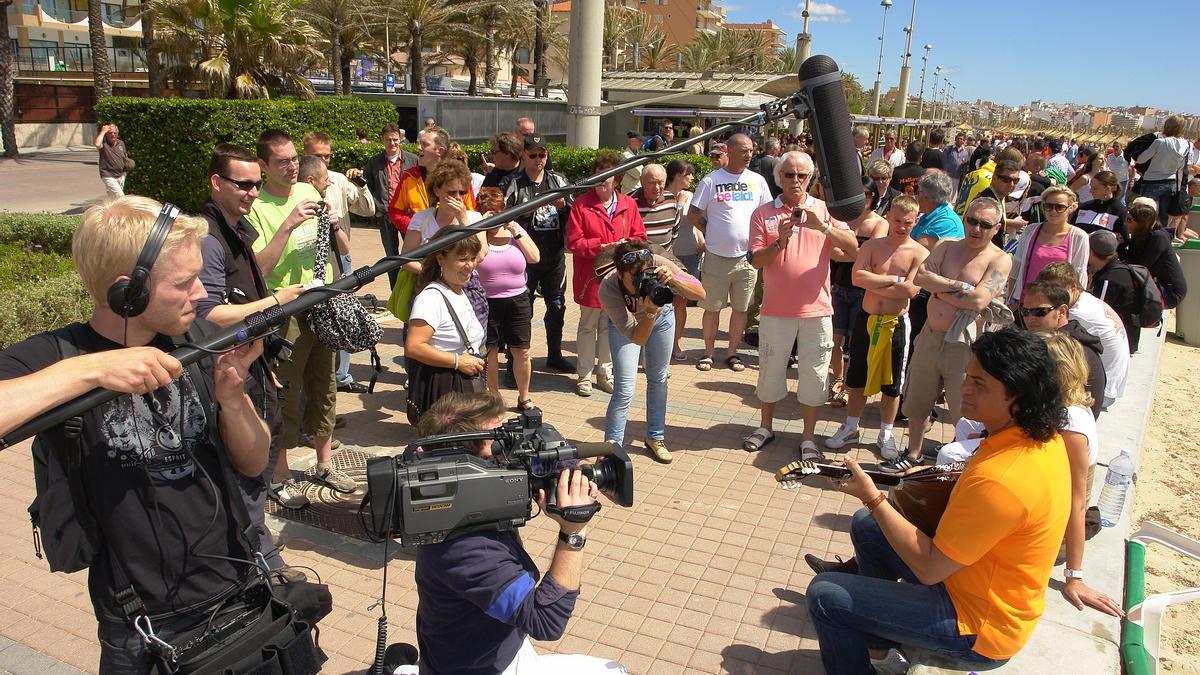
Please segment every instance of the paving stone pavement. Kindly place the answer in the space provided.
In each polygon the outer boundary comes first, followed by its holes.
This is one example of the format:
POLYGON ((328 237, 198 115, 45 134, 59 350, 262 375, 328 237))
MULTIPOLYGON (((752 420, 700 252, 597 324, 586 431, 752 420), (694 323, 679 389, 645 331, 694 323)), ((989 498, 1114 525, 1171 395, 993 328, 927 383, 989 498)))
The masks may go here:
MULTIPOLYGON (((800 420, 794 396, 779 403, 776 442, 754 455, 740 449, 741 439, 758 425, 755 351, 742 349, 748 368, 740 374, 719 366, 704 374, 693 367, 701 351, 699 309, 691 308, 683 344, 690 361, 672 364, 666 436, 676 460, 668 466, 655 462, 637 440, 645 435, 645 380, 639 381, 627 432, 635 467, 635 505, 627 510, 607 503, 590 528, 580 600, 562 640, 536 645, 542 652, 581 653, 617 659, 634 674, 717 673, 821 673, 815 634, 804 605, 804 590, 813 576, 801 556, 851 555, 847 524, 859 503, 812 480, 795 492, 778 489, 772 472, 798 457, 800 420)), ((0 455, 0 636, 71 667, 94 673, 100 654, 84 574, 52 574, 34 557, 26 508, 35 493, 28 441, 0 455)), ((312 567, 334 590, 334 611, 323 623, 319 642, 330 657, 325 673, 363 672, 373 656, 379 610, 372 610, 382 582, 382 548, 274 518, 287 563, 312 567)), ((377 452, 396 452, 414 436, 405 419, 399 322, 386 323, 380 352, 387 369, 373 395, 338 395, 338 412, 348 422, 338 436, 344 443, 377 452)), ((575 396, 572 376, 545 372, 539 307, 535 324, 533 396, 545 415, 566 437, 578 441, 601 441, 608 395, 598 391, 589 398, 575 396)), ((415 642, 414 615, 417 601, 411 555, 393 548, 387 587, 388 640, 415 642)), ((522 538, 543 571, 548 567, 556 532, 553 522, 539 517, 522 529, 522 538)), ((363 227, 352 232, 356 265, 382 256, 377 233, 363 227)), ((831 435, 846 413, 826 407, 821 411, 818 435, 831 435)), ((875 441, 878 407, 871 402, 863 418, 865 443, 875 441)), ((576 307, 568 310, 566 351, 573 357, 576 307)), ((954 431, 938 424, 929 436, 931 443, 947 441, 954 431)), ((878 461, 866 444, 849 451, 864 463, 878 461)), ((364 382, 369 370, 366 358, 354 358, 353 372, 364 382)), ((292 467, 302 469, 314 460, 310 453, 292 453, 292 467)), ((19 672, 43 672, 48 668, 12 669, 0 642, 0 667, 19 672)), ((377 281, 364 290, 386 298, 386 283, 377 281)), ((506 400, 515 406, 516 391, 504 391, 506 400)))

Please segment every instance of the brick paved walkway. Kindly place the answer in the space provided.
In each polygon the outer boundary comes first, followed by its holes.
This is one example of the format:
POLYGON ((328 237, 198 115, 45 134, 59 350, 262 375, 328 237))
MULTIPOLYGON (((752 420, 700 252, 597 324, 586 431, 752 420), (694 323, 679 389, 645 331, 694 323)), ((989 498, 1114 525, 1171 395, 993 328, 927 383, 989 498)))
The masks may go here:
MULTIPOLYGON (((743 350, 749 369, 739 374, 720 367, 703 374, 693 367, 701 348, 699 309, 692 308, 684 344, 691 361, 671 366, 667 438, 676 460, 670 466, 655 463, 640 445, 645 429, 644 379, 639 384, 627 432, 635 465, 635 506, 629 510, 607 504, 591 528, 580 600, 563 640, 536 645, 546 652, 581 652, 619 660, 635 674, 711 673, 820 673, 817 644, 802 596, 812 574, 802 560, 803 553, 850 555, 847 526, 858 502, 811 482, 795 492, 779 490, 771 474, 780 466, 797 458, 800 425, 795 397, 779 403, 776 442, 755 455, 740 450, 740 439, 758 425, 755 351, 743 350)), ((34 493, 28 443, 0 454, 0 570, 4 592, 0 599, 0 635, 79 669, 95 671, 99 653, 84 574, 50 574, 33 554, 26 508, 34 493)), ((321 629, 321 645, 331 657, 325 673, 361 672, 372 659, 378 613, 369 609, 378 595, 382 576, 380 548, 287 521, 276 520, 289 564, 312 566, 334 589, 334 610, 321 629)), ((348 445, 371 449, 398 448, 413 437, 404 416, 398 323, 387 324, 381 352, 387 370, 375 395, 339 396, 338 411, 348 422, 339 438, 348 445)), ((607 395, 598 391, 589 399, 574 396, 572 377, 543 371, 540 312, 535 334, 533 395, 549 422, 574 441, 601 441, 607 395)), ((389 640, 414 642, 415 593, 412 557, 398 551, 389 568, 389 640)), ((524 528, 521 536, 543 570, 547 567, 556 531, 551 521, 541 517, 524 528)), ((377 235, 365 229, 353 233, 358 262, 381 256, 377 235)), ((824 409, 817 434, 830 435, 844 417, 844 410, 824 409)), ((870 404, 864 417, 864 442, 874 442, 878 407, 870 404)), ((568 311, 567 349, 572 357, 576 310, 568 311)), ((863 462, 878 461, 864 444, 851 452, 863 462)), ((933 443, 949 438, 953 430, 938 426, 929 437, 933 443)), ((293 453, 293 467, 304 469, 312 454, 293 453)), ((378 281, 364 290, 386 298, 386 285, 378 281)), ((365 381, 367 362, 358 358, 353 371, 365 381)), ((508 403, 515 403, 516 391, 503 391, 508 403)))

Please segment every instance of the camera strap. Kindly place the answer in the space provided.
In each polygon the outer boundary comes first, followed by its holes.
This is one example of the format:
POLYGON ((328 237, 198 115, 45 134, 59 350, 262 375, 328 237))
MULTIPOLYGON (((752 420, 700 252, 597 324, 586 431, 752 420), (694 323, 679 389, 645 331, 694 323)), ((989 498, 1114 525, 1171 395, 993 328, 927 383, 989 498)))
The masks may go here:
POLYGON ((596 501, 588 505, 580 505, 562 508, 555 505, 547 505, 545 509, 548 513, 562 517, 565 521, 576 523, 587 523, 597 513, 601 510, 601 504, 596 501))

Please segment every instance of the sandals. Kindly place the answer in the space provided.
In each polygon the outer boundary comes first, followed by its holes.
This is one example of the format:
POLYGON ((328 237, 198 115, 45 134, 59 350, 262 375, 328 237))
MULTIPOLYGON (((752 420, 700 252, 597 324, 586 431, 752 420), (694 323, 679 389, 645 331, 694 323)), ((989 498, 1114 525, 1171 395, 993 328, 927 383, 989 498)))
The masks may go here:
POLYGON ((836 408, 846 407, 848 400, 848 391, 842 378, 838 378, 833 381, 830 388, 830 392, 828 401, 831 407, 836 408))
POLYGON ((746 366, 737 354, 733 354, 725 359, 725 363, 732 372, 741 372, 745 370, 746 366))
POLYGON ((518 412, 523 412, 531 410, 535 407, 530 397, 525 399, 520 399, 518 400, 516 408, 518 412))
POLYGON ((686 362, 688 358, 685 352, 681 351, 674 351, 672 355, 672 360, 679 362, 686 362))
POLYGON ((714 364, 714 358, 710 355, 705 355, 697 362, 696 367, 697 370, 704 372, 710 371, 714 364))
POLYGON ((747 452, 757 452, 775 440, 775 436, 773 432, 765 428, 760 427, 742 440, 742 449, 747 452))

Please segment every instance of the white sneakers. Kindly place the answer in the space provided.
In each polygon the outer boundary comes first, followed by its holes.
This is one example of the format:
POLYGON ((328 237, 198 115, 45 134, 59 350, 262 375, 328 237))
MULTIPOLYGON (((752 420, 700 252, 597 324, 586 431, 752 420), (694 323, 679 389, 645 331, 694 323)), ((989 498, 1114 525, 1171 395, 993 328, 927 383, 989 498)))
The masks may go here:
POLYGON ((839 449, 849 444, 857 443, 861 437, 861 428, 857 426, 850 428, 844 423, 838 429, 835 434, 824 441, 824 445, 828 448, 833 449, 839 449))
POLYGON ((891 460, 896 458, 899 454, 895 438, 891 432, 885 433, 881 431, 877 439, 876 444, 880 451, 882 458, 886 460, 891 460))

